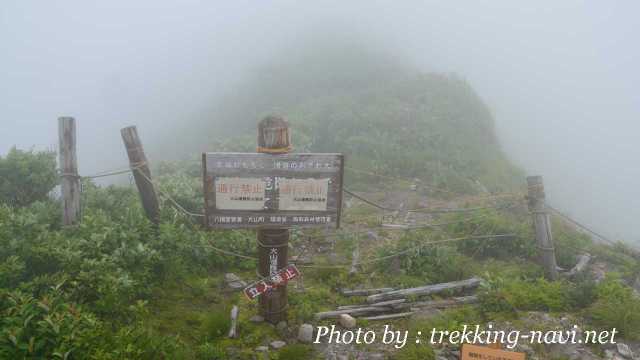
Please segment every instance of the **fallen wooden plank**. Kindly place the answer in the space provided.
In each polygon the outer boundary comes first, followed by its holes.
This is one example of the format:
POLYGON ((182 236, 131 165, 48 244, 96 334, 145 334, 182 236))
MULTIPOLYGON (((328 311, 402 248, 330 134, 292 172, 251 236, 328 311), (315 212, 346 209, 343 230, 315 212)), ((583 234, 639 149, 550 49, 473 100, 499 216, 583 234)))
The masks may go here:
POLYGON ((393 291, 395 289, 393 288, 373 288, 371 289, 356 289, 352 290, 348 289, 343 289, 341 292, 343 296, 367 296, 371 295, 376 294, 393 291))
POLYGON ((369 320, 385 320, 399 318, 406 317, 410 316, 414 314, 414 312, 406 312, 404 313, 400 313, 381 315, 377 316, 365 317, 362 319, 369 320))
POLYGON ((409 225, 405 224, 383 224, 381 225, 383 228, 398 229, 409 229, 409 225))
POLYGON ((583 254, 578 257, 578 261, 576 265, 566 274, 569 277, 575 276, 585 270, 592 258, 590 254, 586 253, 588 254, 583 254))
POLYGON ((458 290, 471 289, 479 286, 482 281, 480 278, 474 277, 474 278, 453 282, 429 285, 413 288, 403 289, 371 295, 367 297, 367 303, 374 303, 389 300, 403 298, 410 296, 419 296, 430 295, 439 293, 450 290, 458 290))
POLYGON ((343 314, 348 314, 352 316, 357 316, 374 314, 378 314, 388 312, 394 310, 390 307, 381 307, 367 306, 363 307, 348 309, 316 313, 314 317, 318 320, 333 318, 337 318, 343 314))
POLYGON ((403 298, 402 299, 398 299, 386 301, 370 304, 370 306, 379 306, 377 307, 383 306, 387 306, 385 307, 391 306, 393 307, 399 304, 405 303, 408 300, 403 298))
POLYGON ((357 304, 359 305, 347 305, 339 306, 338 305, 337 310, 341 310, 352 309, 358 308, 364 306, 361 304, 357 304))
POLYGON ((378 303, 376 303, 368 305, 364 304, 350 305, 345 305, 339 306, 338 305, 337 310, 342 310, 353 309, 371 306, 372 307, 387 307, 392 306, 406 302, 406 299, 398 299, 394 300, 391 300, 378 303))
POLYGON ((469 296, 447 299, 417 302, 394 305, 393 308, 397 310, 400 309, 411 309, 412 311, 423 310, 436 309, 440 309, 470 304, 479 303, 479 298, 474 295, 473 296, 469 296))

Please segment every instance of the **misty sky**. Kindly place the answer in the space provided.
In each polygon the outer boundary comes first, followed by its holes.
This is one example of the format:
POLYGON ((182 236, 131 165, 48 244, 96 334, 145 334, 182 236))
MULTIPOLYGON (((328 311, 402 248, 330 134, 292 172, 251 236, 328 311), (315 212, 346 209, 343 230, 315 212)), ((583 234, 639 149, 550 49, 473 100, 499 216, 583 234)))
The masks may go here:
POLYGON ((57 143, 57 116, 70 115, 78 119, 80 172, 84 174, 127 165, 118 129, 136 123, 145 143, 171 135, 180 138, 180 125, 200 115, 219 97, 228 93, 240 81, 304 35, 352 36, 378 49, 384 49, 426 71, 457 72, 468 80, 494 112, 501 141, 512 159, 530 173, 545 176, 549 202, 608 235, 640 242, 640 229, 635 226, 640 215, 640 178, 638 134, 640 129, 640 45, 640 1, 540 1, 530 2, 496 1, 445 2, 415 1, 394 2, 354 1, 301 2, 297 1, 135 1, 113 0, 103 2, 3 0, 0 15, 0 155, 12 146, 46 148, 57 143))

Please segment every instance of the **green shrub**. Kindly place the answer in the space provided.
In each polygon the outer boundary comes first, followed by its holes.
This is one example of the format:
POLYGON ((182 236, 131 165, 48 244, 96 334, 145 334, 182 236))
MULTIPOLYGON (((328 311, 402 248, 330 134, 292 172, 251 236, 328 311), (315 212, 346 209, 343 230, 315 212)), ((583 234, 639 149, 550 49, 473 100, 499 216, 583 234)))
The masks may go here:
POLYGON ((597 287, 595 282, 592 277, 592 275, 587 272, 583 272, 582 274, 579 274, 567 288, 567 293, 572 309, 583 309, 589 306, 595 302, 597 298, 597 287))
POLYGON ((534 240, 531 227, 529 223, 518 220, 502 213, 497 210, 486 210, 479 213, 471 221, 467 220, 468 215, 460 215, 456 218, 461 221, 451 226, 449 230, 456 237, 463 237, 472 234, 479 234, 483 235, 496 234, 516 234, 512 237, 502 237, 464 240, 457 243, 457 248, 466 255, 481 258, 514 259, 514 257, 529 258, 533 257, 536 252, 534 240))
MULTIPOLYGON (((393 258, 380 262, 375 265, 383 273, 387 273, 389 268, 394 266, 394 262, 399 265, 405 275, 416 276, 420 277, 422 285, 426 282, 437 283, 460 280, 472 275, 471 269, 468 265, 472 260, 459 253, 454 246, 442 245, 429 245, 429 233, 424 231, 407 232, 399 241, 391 245, 385 246, 379 249, 378 256, 383 257, 402 252, 402 256, 393 258)), ((437 241, 436 237, 433 241, 437 241)))
POLYGON ((18 150, 14 146, 4 158, 0 157, 0 204, 6 204, 19 207, 28 205, 36 201, 46 199, 47 195, 58 183, 58 177, 56 169, 56 161, 54 152, 36 152, 32 150, 28 151, 18 150))
POLYGON ((560 221, 554 221, 552 227, 556 252, 556 259, 559 266, 568 269, 572 268, 576 263, 577 256, 589 251, 592 245, 592 240, 588 235, 580 233, 569 227, 564 223, 560 221))
POLYGON ((640 277, 640 262, 637 258, 637 251, 632 249, 631 247, 621 242, 618 242, 612 246, 608 245, 596 245, 592 248, 594 255, 616 269, 625 280, 632 282, 636 280, 636 278, 640 277))
POLYGON ((435 355, 433 349, 427 345, 415 344, 411 343, 406 345, 400 350, 394 354, 393 358, 397 360, 431 360, 435 359, 435 355))
POLYGON ((463 307, 446 310, 436 315, 425 320, 421 319, 412 321, 410 323, 410 332, 416 334, 419 330, 424 335, 428 333, 433 329, 444 330, 451 332, 456 330, 461 331, 464 325, 473 325, 482 323, 483 319, 476 306, 464 306, 463 307))
POLYGON ((0 288, 15 288, 23 277, 26 269, 25 263, 17 256, 14 255, 9 257, 3 261, 0 261, 0 288))
POLYGON ((517 311, 565 311, 571 308, 571 298, 567 291, 569 284, 561 281, 553 282, 540 278, 534 280, 506 279, 499 277, 493 277, 487 276, 486 282, 483 287, 480 293, 481 307, 483 311, 488 314, 497 313, 513 314, 517 311))
POLYGON ((223 344, 219 344, 215 343, 206 342, 198 347, 196 355, 198 359, 207 360, 225 360, 229 358, 227 353, 223 344))
POLYGON ((64 297, 59 285, 39 299, 20 292, 13 292, 2 295, 0 311, 0 358, 7 359, 32 358, 54 358, 83 357, 79 354, 87 353, 95 341, 101 326, 100 322, 92 315, 86 312, 76 304, 67 302, 64 297))
POLYGON ((312 352, 311 346, 300 344, 290 344, 278 351, 277 356, 277 360, 290 360, 309 359, 312 352))
POLYGON ((626 286, 614 279, 609 278, 597 286, 597 301, 589 308, 588 313, 592 317, 594 325, 607 329, 616 328, 622 336, 635 340, 640 339, 640 299, 634 296, 632 289, 626 286))
POLYGON ((230 316, 230 312, 224 309, 215 309, 207 314, 203 322, 203 333, 206 334, 207 340, 212 340, 219 339, 227 335, 231 324, 230 316))

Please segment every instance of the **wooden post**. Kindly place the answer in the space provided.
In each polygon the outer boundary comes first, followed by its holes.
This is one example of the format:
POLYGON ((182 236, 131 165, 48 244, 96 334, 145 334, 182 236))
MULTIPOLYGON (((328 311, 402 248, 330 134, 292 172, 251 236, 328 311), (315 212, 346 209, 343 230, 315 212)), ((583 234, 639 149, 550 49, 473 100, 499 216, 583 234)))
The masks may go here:
POLYGON ((546 277, 550 280, 556 280, 558 275, 553 238, 551 230, 550 218, 546 208, 544 188, 542 176, 527 176, 528 192, 528 205, 533 217, 534 226, 537 245, 540 253, 540 258, 545 270, 546 277))
POLYGON ((151 174, 145 154, 135 126, 132 126, 121 129, 122 138, 126 149, 133 174, 146 215, 153 223, 157 223, 159 219, 159 204, 153 184, 151 174))
MULTIPOLYGON (((258 270, 261 277, 268 277, 288 265, 288 254, 289 232, 287 228, 266 228, 257 230, 258 250, 259 259, 258 270)), ((274 154, 281 154, 288 153, 291 148, 290 136, 288 123, 280 117, 268 116, 261 121, 258 126, 258 152, 274 154)), ((287 290, 285 285, 273 289, 260 297, 260 312, 267 322, 276 324, 287 319, 287 290)))
POLYGON ((59 131, 59 159, 61 175, 61 190, 63 214, 63 225, 73 225, 77 223, 80 215, 80 178, 78 174, 76 147, 76 132, 75 119, 71 117, 61 117, 58 119, 59 131))

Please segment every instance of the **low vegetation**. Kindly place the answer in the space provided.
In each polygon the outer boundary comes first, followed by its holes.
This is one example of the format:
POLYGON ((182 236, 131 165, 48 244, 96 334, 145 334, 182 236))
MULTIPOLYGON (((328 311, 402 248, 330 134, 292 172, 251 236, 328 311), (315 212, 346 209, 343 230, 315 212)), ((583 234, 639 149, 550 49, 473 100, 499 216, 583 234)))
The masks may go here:
MULTIPOLYGON (((272 326, 248 321, 258 306, 226 288, 222 274, 232 272, 249 281, 255 278, 255 260, 221 254, 218 249, 255 258, 255 234, 247 231, 205 231, 197 219, 184 216, 163 199, 160 223, 155 227, 144 217, 135 188, 128 186, 99 186, 83 179, 82 220, 78 226, 62 228, 59 201, 51 194, 59 179, 53 153, 12 149, 0 162, 0 359, 253 359, 255 348, 276 339, 294 340, 296 325, 314 321, 314 313, 363 301, 342 296, 339 290, 350 287, 407 287, 459 280, 476 275, 486 279, 479 293, 480 304, 446 311, 434 317, 393 320, 396 327, 458 329, 463 325, 504 319, 515 321, 530 310, 582 316, 592 328, 617 328, 626 339, 640 339, 640 302, 628 285, 640 275, 640 264, 627 247, 594 244, 589 237, 556 220, 553 224, 558 263, 563 269, 575 266, 576 256, 588 250, 608 267, 609 277, 598 285, 587 275, 552 282, 545 280, 537 261, 530 218, 521 195, 522 172, 509 163, 496 140, 491 113, 465 80, 454 75, 418 74, 371 64, 359 73, 344 68, 335 79, 324 79, 308 93, 296 91, 319 80, 302 68, 273 68, 274 81, 284 84, 295 82, 297 86, 274 86, 269 80, 253 88, 247 98, 232 106, 235 119, 256 117, 269 106, 279 106, 292 123, 297 151, 342 151, 348 156, 347 184, 382 202, 397 193, 415 203, 456 201, 456 207, 490 203, 490 208, 466 214, 418 216, 418 223, 443 225, 400 231, 379 228, 381 214, 354 200, 343 214, 343 231, 333 239, 323 239, 320 232, 293 232, 291 253, 297 254, 303 244, 317 268, 302 268, 305 279, 289 292, 289 334, 272 326), (233 304, 240 306, 240 337, 228 340, 229 310, 233 304), (363 260, 355 275, 348 272, 356 242, 363 260), (492 202, 482 200, 483 195, 509 192, 510 197, 492 202), (361 233, 375 225, 374 235, 361 233), (454 243, 441 241, 466 237, 454 243), (509 235, 487 239, 486 235, 509 235)), ((192 212, 202 211, 200 162, 194 157, 188 161, 162 163, 153 169, 159 188, 192 212)), ((268 352, 272 360, 306 359, 320 356, 317 347, 292 343, 280 350, 268 352)), ((214 141, 217 151, 253 151, 254 139, 245 135, 214 141)), ((411 344, 393 354, 395 359, 435 359, 434 350, 426 345, 411 344)), ((359 325, 377 327, 376 322, 359 321, 359 325)))

